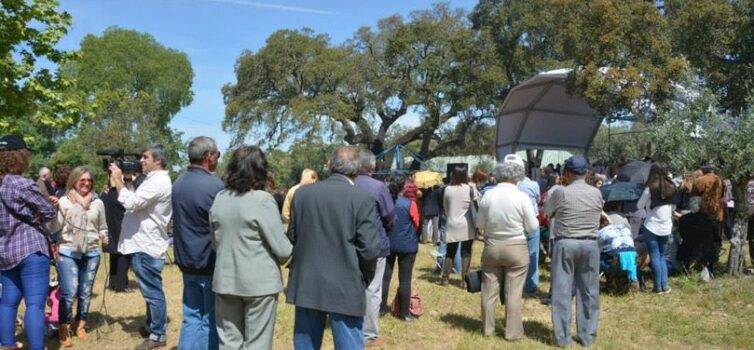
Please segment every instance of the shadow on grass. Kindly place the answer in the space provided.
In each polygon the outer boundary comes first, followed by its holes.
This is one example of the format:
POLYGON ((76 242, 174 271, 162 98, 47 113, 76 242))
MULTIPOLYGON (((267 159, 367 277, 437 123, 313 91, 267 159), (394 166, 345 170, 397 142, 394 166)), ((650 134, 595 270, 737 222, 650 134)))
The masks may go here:
MULTIPOLYGON (((467 332, 475 332, 480 333, 482 330, 482 320, 455 313, 451 313, 440 316, 440 320, 453 326, 464 330, 467 332)), ((534 320, 525 320, 523 323, 524 331, 527 338, 547 345, 551 345, 551 334, 552 330, 541 322, 534 320)), ((496 323, 497 334, 504 334, 504 319, 498 319, 496 323)))
POLYGON ((414 270, 417 274, 419 279, 425 280, 431 283, 437 283, 439 284, 441 280, 441 276, 434 267, 422 267, 414 270))
POLYGON ((106 334, 119 328, 124 332, 130 334, 135 337, 139 337, 139 329, 145 324, 145 316, 136 316, 116 317, 98 312, 90 312, 88 317, 90 330, 89 331, 91 334, 97 331, 106 334))

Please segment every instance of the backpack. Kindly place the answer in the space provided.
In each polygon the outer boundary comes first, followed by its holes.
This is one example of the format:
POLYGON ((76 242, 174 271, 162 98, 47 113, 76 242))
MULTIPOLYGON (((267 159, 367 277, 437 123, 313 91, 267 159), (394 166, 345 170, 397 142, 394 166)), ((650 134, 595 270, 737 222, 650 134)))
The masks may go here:
MULTIPOLYGON (((417 318, 423 314, 423 310, 421 298, 415 290, 411 290, 410 297, 409 309, 409 313, 417 318)), ((396 291, 396 294, 391 305, 391 314, 395 317, 400 317, 400 303, 398 295, 396 291)))

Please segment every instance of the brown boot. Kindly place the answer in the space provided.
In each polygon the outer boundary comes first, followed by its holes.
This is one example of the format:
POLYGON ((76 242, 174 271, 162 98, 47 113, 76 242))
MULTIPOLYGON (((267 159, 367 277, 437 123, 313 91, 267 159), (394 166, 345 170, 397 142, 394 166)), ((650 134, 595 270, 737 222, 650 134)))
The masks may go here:
POLYGON ((445 285, 448 283, 450 272, 452 271, 453 265, 453 258, 446 257, 444 261, 440 285, 445 285))
POLYGON ((75 326, 75 331, 76 337, 82 340, 86 340, 88 336, 85 329, 86 324, 86 320, 78 320, 75 326))
POLYGON ((467 288, 466 277, 468 273, 470 266, 471 258, 470 256, 468 257, 462 257, 462 268, 461 275, 462 283, 462 287, 465 291, 467 288))
POLYGON ((71 329, 70 324, 62 323, 61 323, 59 327, 58 333, 60 345, 62 347, 70 347, 73 345, 71 335, 71 329))

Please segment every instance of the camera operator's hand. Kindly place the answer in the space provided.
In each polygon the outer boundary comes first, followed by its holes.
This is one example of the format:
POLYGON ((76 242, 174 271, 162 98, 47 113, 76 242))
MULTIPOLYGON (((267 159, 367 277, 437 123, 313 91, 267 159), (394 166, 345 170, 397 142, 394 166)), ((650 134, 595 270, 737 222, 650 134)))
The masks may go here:
POLYGON ((113 181, 115 189, 116 188, 119 192, 124 186, 123 173, 121 169, 114 163, 111 163, 108 169, 110 171, 110 175, 113 181))

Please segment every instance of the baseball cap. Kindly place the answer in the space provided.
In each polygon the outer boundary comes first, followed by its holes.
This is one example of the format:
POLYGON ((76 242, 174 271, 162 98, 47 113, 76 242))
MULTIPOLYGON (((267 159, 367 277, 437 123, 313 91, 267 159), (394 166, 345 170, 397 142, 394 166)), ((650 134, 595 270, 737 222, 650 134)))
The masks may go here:
POLYGON ((21 137, 16 135, 7 135, 0 138, 0 151, 13 151, 25 149, 28 149, 27 145, 21 137))
POLYGON ((570 172, 572 173, 581 175, 587 172, 589 168, 589 164, 585 158, 581 156, 572 156, 565 161, 564 166, 564 171, 570 172))
POLYGON ((524 167, 524 162, 522 158, 516 154, 508 154, 504 157, 503 162, 503 163, 510 162, 518 164, 524 167))

